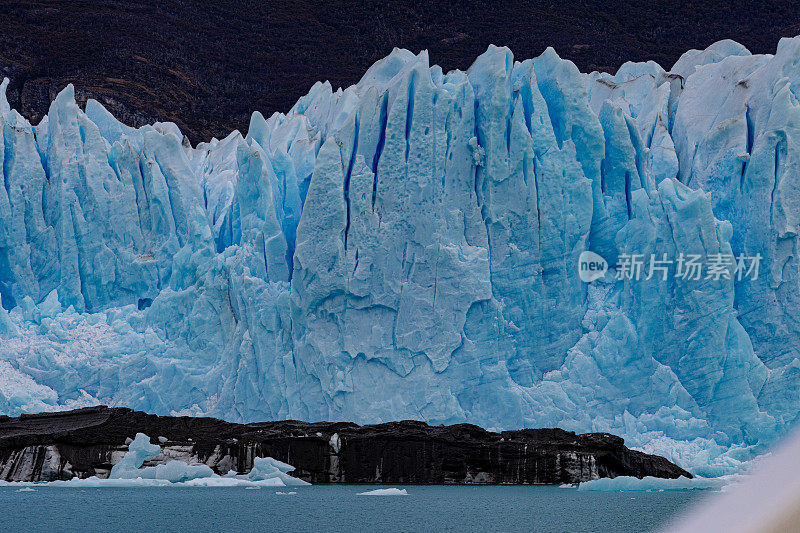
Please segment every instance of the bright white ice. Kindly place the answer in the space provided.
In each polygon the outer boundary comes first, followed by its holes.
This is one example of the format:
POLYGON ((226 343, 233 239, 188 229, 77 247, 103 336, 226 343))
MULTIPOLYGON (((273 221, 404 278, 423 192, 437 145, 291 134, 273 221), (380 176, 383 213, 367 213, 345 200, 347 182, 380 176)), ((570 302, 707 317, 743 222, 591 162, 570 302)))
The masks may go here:
POLYGON ((404 496, 408 494, 406 489, 390 488, 384 489, 377 489, 360 493, 357 495, 370 496, 404 496))

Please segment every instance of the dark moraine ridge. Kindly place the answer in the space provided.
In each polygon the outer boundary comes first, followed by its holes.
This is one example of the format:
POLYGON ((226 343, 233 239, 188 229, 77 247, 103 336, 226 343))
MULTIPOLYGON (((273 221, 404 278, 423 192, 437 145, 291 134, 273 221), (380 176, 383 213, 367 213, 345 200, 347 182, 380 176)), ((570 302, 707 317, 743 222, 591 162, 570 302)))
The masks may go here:
POLYGON ((351 423, 282 421, 245 424, 230 423, 211 418, 158 416, 123 408, 111 408, 100 406, 65 412, 9 417, 0 415, 0 479, 10 481, 48 481, 92 476, 107 477, 112 466, 127 451, 127 442, 137 433, 143 433, 162 446, 162 454, 145 462, 145 467, 176 459, 191 463, 206 463, 221 475, 232 469, 244 474, 252 468, 254 458, 270 456, 295 466, 293 475, 313 483, 575 483, 597 478, 623 476, 675 478, 692 475, 664 458, 628 449, 622 438, 604 433, 577 434, 559 429, 530 429, 493 433, 473 425, 431 426, 414 420, 361 426, 351 423))
POLYGON ((330 80, 334 88, 355 83, 373 62, 389 54, 393 47, 430 51, 430 60, 446 69, 465 69, 491 44, 509 47, 518 59, 534 58, 550 46, 585 72, 595 70, 614 71, 625 61, 655 60, 667 69, 689 48, 705 48, 719 39, 736 39, 755 53, 774 53, 779 38, 800 33, 800 12, 795 1, 745 2, 738 0, 703 0, 664 2, 656 0, 502 0, 464 0, 457 2, 433 0, 298 0, 287 2, 232 0, 17 0, 0 2, 0 74, 10 77, 9 97, 12 107, 38 123, 58 91, 74 82, 78 100, 97 98, 119 119, 136 127, 157 120, 175 121, 194 143, 225 136, 235 127, 245 132, 252 110, 285 112, 317 81, 330 80))

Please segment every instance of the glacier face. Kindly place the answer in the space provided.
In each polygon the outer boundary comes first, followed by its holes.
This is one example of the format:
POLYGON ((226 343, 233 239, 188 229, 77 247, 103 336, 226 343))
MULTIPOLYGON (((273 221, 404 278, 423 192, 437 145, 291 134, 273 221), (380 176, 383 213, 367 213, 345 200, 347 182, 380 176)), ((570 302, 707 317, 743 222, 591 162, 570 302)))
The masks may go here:
POLYGON ((319 82, 285 115, 253 115, 248 132, 191 147, 173 123, 127 128, 93 100, 79 110, 71 86, 58 95, 42 123, 31 126, 0 96, 2 177, 0 207, 0 413, 36 412, 101 403, 165 414, 207 414, 234 421, 278 419, 380 421, 417 418, 433 423, 471 422, 495 429, 554 426, 581 431, 608 431, 703 474, 721 474, 785 431, 800 413, 800 301, 798 246, 800 143, 800 38, 781 40, 775 55, 753 55, 732 40, 685 53, 669 72, 652 62, 624 64, 616 74, 582 73, 550 49, 537 58, 516 63, 509 49, 491 47, 465 72, 430 67, 427 54, 397 50, 371 67, 358 84, 341 91, 319 82), (612 273, 587 285, 578 276, 578 256, 589 249, 614 264, 627 253, 661 256, 743 254, 763 256, 759 278, 686 280, 671 276, 617 280, 612 273))

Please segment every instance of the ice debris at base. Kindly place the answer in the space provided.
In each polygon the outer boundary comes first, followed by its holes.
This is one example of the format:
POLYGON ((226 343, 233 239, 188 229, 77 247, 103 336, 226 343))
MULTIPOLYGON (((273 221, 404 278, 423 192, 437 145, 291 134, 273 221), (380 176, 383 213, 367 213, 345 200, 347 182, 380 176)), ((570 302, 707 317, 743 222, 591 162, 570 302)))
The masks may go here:
MULTIPOLYGON (((254 465, 249 474, 238 475, 233 471, 223 477, 213 472, 211 468, 204 464, 189 464, 176 460, 170 460, 164 464, 142 468, 144 461, 161 453, 161 447, 150 443, 149 436, 138 433, 123 458, 113 466, 108 479, 93 477, 83 479, 75 478, 65 481, 55 481, 47 483, 36 483, 36 485, 83 487, 128 487, 141 486, 145 487, 168 486, 223 487, 243 486, 247 488, 298 486, 306 486, 311 484, 287 474, 294 469, 293 466, 269 457, 261 458, 254 458, 254 465)), ((6 482, 0 485, 31 485, 34 483, 6 482)))
POLYGON ((251 481, 262 481, 279 480, 284 486, 303 485, 309 485, 311 484, 298 478, 287 475, 288 472, 294 470, 294 467, 270 457, 264 458, 255 458, 253 468, 246 478, 251 481))
POLYGON ((408 494, 406 489, 390 488, 384 489, 377 489, 369 491, 358 493, 358 495, 369 496, 404 496, 408 494))
POLYGON ((739 533, 782 532, 797 531, 800 508, 800 432, 796 431, 771 453, 758 457, 747 476, 705 501, 703 505, 693 507, 683 516, 676 516, 662 529, 673 533, 712 532, 739 533))
POLYGON ((54 99, 47 117, 34 127, 0 97, 0 414, 49 411, 102 403, 162 414, 209 415, 233 421, 289 419, 376 422, 418 418, 433 424, 469 422, 492 428, 551 427, 619 434, 633 447, 661 454, 703 477, 733 472, 788 429, 800 411, 800 72, 800 38, 782 39, 774 55, 753 55, 732 40, 685 53, 669 72, 653 62, 624 64, 615 74, 583 73, 549 49, 535 59, 515 61, 511 50, 492 46, 464 73, 429 65, 428 54, 397 50, 371 67, 359 83, 341 91, 319 82, 287 114, 253 115, 248 131, 191 147, 173 123, 158 123, 136 129, 123 125, 92 99, 80 110, 70 85, 54 99), (665 277, 615 280, 613 270, 587 285, 577 275, 578 256, 590 249, 614 265, 623 253, 672 259, 697 254, 703 264, 720 254, 762 256, 758 278, 682 279, 671 264, 665 277))
POLYGON ((719 490, 736 480, 730 478, 739 476, 734 475, 714 478, 695 477, 691 479, 684 477, 670 479, 650 477, 639 478, 627 476, 621 476, 614 478, 603 478, 580 483, 578 487, 579 491, 601 491, 605 492, 626 491, 663 491, 686 490, 719 490))
MULTIPOLYGON (((109 475, 109 479, 123 479, 140 477, 143 478, 153 478, 160 479, 155 474, 155 467, 150 467, 145 469, 141 469, 143 463, 148 459, 161 453, 161 448, 159 445, 151 444, 148 436, 142 433, 137 433, 135 437, 128 445, 128 450, 121 460, 114 465, 111 470, 109 475)), ((174 468, 170 468, 171 473, 175 474, 174 468)))

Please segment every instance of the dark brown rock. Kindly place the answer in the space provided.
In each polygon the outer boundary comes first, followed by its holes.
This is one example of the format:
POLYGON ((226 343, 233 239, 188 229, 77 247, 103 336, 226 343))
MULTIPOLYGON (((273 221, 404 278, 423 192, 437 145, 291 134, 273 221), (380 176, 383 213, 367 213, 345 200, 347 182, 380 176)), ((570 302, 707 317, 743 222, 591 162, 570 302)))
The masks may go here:
POLYGON ((510 47, 518 59, 534 58, 550 45, 565 58, 573 60, 583 71, 615 69, 626 61, 655 60, 668 69, 686 49, 706 47, 720 39, 733 38, 755 53, 774 53, 779 38, 800 32, 800 11, 792 0, 765 2, 718 1, 664 2, 653 0, 583 0, 579 2, 464 0, 457 2, 406 0, 345 0, 280 2, 235 0, 58 0, 0 1, 0 73, 11 78, 9 97, 13 107, 36 122, 45 114, 57 92, 74 82, 79 102, 91 97, 103 102, 121 121, 137 126, 158 120, 174 120, 194 143, 224 136, 235 128, 245 131, 251 112, 285 112, 317 81, 330 80, 334 88, 355 83, 372 63, 390 53, 393 47, 430 51, 430 60, 446 69, 465 69, 491 44, 510 47))
POLYGON ((270 456, 297 467, 293 475, 314 483, 338 482, 361 483, 574 483, 600 477, 647 476, 670 478, 692 475, 663 458, 628 449, 620 437, 603 433, 577 434, 559 429, 530 429, 493 433, 473 425, 431 426, 414 420, 362 426, 351 423, 282 421, 247 424, 234 424, 211 418, 161 417, 123 408, 92 407, 68 412, 0 418, 0 480, 31 481, 107 475, 113 464, 123 455, 135 433, 146 433, 153 443, 162 444, 164 452, 144 465, 158 464, 174 459, 207 464, 222 475, 232 469, 242 473, 251 470, 254 458, 270 456))

